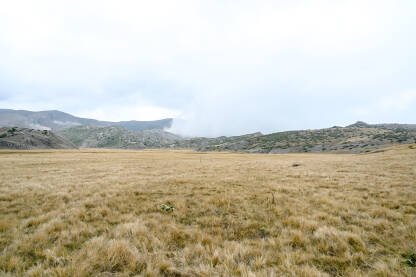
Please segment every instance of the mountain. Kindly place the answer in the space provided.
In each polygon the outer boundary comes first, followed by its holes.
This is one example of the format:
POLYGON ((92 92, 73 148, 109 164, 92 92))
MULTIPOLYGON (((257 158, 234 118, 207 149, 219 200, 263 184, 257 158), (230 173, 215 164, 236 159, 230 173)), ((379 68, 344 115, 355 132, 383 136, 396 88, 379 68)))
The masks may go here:
POLYGON ((182 139, 180 136, 158 129, 138 131, 131 131, 127 130, 123 127, 117 126, 103 127, 99 127, 88 125, 83 125, 57 131, 58 134, 70 141, 75 145, 82 148, 115 148, 134 149, 157 148, 169 147, 170 144, 182 139))
POLYGON ((193 138, 180 141, 176 141, 173 147, 178 148, 190 148, 199 151, 235 151, 253 153, 291 153, 314 152, 355 153, 369 152, 390 145, 399 144, 416 143, 416 129, 413 124, 380 124, 372 125, 362 122, 358 122, 346 127, 336 127, 314 130, 304 130, 280 132, 264 135, 258 133, 250 135, 231 137, 207 138, 193 138))
POLYGON ((55 110, 35 112, 22 110, 0 109, 0 127, 11 127, 15 126, 25 128, 45 130, 61 130, 63 129, 81 125, 89 125, 101 127, 112 126, 119 126, 132 131, 139 131, 157 129, 163 129, 171 127, 173 120, 171 118, 153 121, 122 121, 118 122, 100 121, 92 119, 76 117, 67 113, 55 110))
MULTIPOLYGON (((172 125, 172 119, 145 122, 141 121, 108 122, 76 117, 59 111, 30 112, 28 111, 0 110, 0 126, 31 126, 31 129, 51 129, 59 135, 77 147, 94 148, 112 148, 135 149, 158 148, 190 149, 198 151, 229 151, 253 153, 292 153, 315 152, 354 153, 370 152, 380 148, 396 144, 416 143, 416 124, 370 124, 360 121, 345 127, 335 126, 331 128, 312 130, 303 130, 280 132, 265 135, 260 133, 256 133, 239 136, 210 138, 199 137, 186 139, 163 130, 172 125)), ((7 141, 3 141, 3 145, 9 145, 18 146, 26 149, 38 134, 44 134, 34 130, 28 131, 21 128, 16 129, 24 133, 10 141, 9 133, 5 132, 7 141)), ((59 138, 49 131, 49 136, 59 138)), ((35 142, 33 147, 41 143, 35 142)), ((61 145, 67 145, 61 141, 61 145)))
POLYGON ((0 149, 72 149, 76 147, 73 144, 65 139, 55 135, 55 134, 50 131, 46 130, 39 130, 24 128, 13 127, 11 128, 0 128, 0 149))

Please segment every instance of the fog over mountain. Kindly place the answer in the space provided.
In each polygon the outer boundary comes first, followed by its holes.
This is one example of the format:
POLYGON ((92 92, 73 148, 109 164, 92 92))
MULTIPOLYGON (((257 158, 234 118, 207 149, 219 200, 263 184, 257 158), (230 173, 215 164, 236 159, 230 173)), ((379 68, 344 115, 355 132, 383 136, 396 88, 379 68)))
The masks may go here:
POLYGON ((149 121, 175 117, 171 131, 185 136, 204 136, 239 135, 256 132, 269 133, 277 131, 324 128, 335 125, 345 126, 359 120, 372 123, 388 122, 415 123, 416 119, 416 35, 415 0, 371 0, 333 1, 315 0, 293 1, 184 1, 130 1, 100 1, 24 0, 3 2, 0 7, 0 108, 37 111, 46 110, 61 110, 79 117, 115 122, 132 120, 149 121))

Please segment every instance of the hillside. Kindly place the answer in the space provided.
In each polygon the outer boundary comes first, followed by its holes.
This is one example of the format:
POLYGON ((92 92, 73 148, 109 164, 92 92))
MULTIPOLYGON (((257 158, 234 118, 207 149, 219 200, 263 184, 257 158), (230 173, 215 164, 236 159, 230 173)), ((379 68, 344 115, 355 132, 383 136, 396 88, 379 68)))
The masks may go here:
POLYGON ((32 129, 12 127, 13 128, 9 128, 0 128, 0 149, 72 149, 76 147, 70 142, 56 135, 50 131, 46 130, 41 131, 32 129))
POLYGON ((200 151, 237 151, 255 153, 287 153, 310 152, 327 152, 350 153, 359 153, 371 151, 391 145, 413 143, 416 141, 416 129, 413 128, 414 125, 387 124, 371 125, 361 122, 345 127, 336 127, 314 130, 306 130, 279 132, 266 135, 256 134, 243 136, 212 138, 194 138, 176 142, 174 147, 181 148, 190 148, 200 151))
POLYGON ((211 151, 210 147, 214 145, 229 145, 227 151, 236 151, 240 150, 246 146, 248 140, 256 137, 263 136, 263 134, 259 132, 240 136, 233 136, 229 137, 223 136, 215 138, 196 137, 188 139, 184 139, 176 141, 171 147, 175 148, 184 149, 192 149, 202 151, 211 151))
POLYGON ((58 131, 58 134, 70 141, 75 145, 82 148, 114 148, 133 149, 156 148, 167 147, 167 145, 172 144, 174 141, 182 139, 180 137, 162 130, 154 129, 156 130, 132 131, 126 130, 125 128, 117 126, 103 127, 99 127, 87 125, 82 125, 58 131))
POLYGON ((399 144, 412 143, 416 141, 416 124, 398 124, 394 123, 370 124, 360 121, 345 127, 336 126, 331 128, 312 130, 303 130, 279 132, 265 135, 259 132, 240 136, 209 138, 199 137, 186 139, 182 137, 162 130, 171 126, 173 119, 167 119, 155 121, 131 121, 113 122, 99 121, 92 119, 74 117, 69 114, 57 111, 50 111, 36 112, 9 110, 0 110, 0 126, 11 126, 28 127, 32 129, 50 129, 71 142, 78 147, 99 148, 110 148, 135 149, 158 148, 190 149, 198 151, 223 151, 257 153, 290 153, 313 152, 358 153, 373 151, 382 147, 399 144))
POLYGON ((156 129, 163 129, 171 127, 173 120, 169 118, 155 121, 122 121, 118 122, 102 121, 92 119, 76 117, 67 113, 59 111, 45 111, 35 112, 22 110, 0 109, 0 127, 11 126, 16 126, 24 128, 38 129, 59 130, 81 125, 89 125, 101 127, 112 126, 120 126, 132 131, 138 131, 156 129))

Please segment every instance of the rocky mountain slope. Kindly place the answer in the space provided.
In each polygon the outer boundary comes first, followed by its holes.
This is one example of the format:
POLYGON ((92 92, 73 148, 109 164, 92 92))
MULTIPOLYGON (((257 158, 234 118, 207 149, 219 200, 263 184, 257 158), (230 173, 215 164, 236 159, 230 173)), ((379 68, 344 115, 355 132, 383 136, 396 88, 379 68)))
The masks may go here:
POLYGON ((163 129, 171 127, 173 121, 171 118, 153 121, 124 121, 118 122, 100 121, 92 119, 76 117, 67 113, 59 111, 45 111, 35 112, 22 110, 0 109, 0 127, 16 126, 26 128, 45 130, 61 130, 63 129, 81 125, 89 125, 101 127, 116 126, 124 127, 125 129, 133 131, 138 131, 156 129, 163 129))
POLYGON ((234 151, 254 153, 288 153, 311 152, 359 153, 372 151, 387 146, 397 144, 416 143, 416 125, 408 124, 404 125, 400 124, 382 124, 372 125, 360 122, 345 127, 336 127, 314 130, 307 130, 280 132, 266 135, 256 134, 232 137, 208 138, 194 138, 180 141, 176 141, 173 147, 178 148, 190 148, 200 151, 234 151))
POLYGON ((134 149, 157 148, 167 147, 176 141, 181 140, 181 137, 159 129, 138 131, 129 131, 122 127, 117 126, 103 127, 99 127, 87 125, 83 125, 57 131, 58 134, 70 141, 75 145, 82 148, 115 148, 134 149))
POLYGON ((209 151, 216 150, 214 146, 221 145, 228 146, 224 149, 219 151, 239 151, 248 146, 248 141, 254 138, 263 136, 263 134, 259 132, 240 136, 233 136, 229 137, 223 136, 215 138, 196 137, 194 138, 178 140, 173 143, 170 147, 172 148, 176 148, 193 149, 199 151, 209 151))
POLYGON ((65 139, 60 137, 56 135, 50 131, 46 130, 39 130, 23 128, 11 127, 12 128, 5 127, 7 128, 0 128, 0 149, 72 149, 76 147, 73 144, 65 139))

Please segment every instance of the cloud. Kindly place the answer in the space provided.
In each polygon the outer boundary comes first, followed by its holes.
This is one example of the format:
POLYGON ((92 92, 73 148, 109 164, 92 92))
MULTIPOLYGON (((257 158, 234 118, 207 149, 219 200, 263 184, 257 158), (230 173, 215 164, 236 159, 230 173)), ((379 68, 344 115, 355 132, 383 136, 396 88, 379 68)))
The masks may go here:
POLYGON ((378 101, 376 105, 376 109, 382 112, 396 112, 407 111, 411 106, 415 104, 416 100, 416 90, 412 91, 406 91, 397 95, 388 95, 383 97, 378 101))
MULTIPOLYGON (((323 127, 330 124, 339 125, 355 119, 360 104, 378 100, 381 94, 394 98, 395 93, 414 86, 416 39, 413 35, 416 24, 412 11, 416 8, 415 1, 357 1, 235 1, 126 1, 78 1, 43 0, 35 1, 8 1, 0 4, 0 105, 8 108, 23 107, 30 109, 59 109, 79 115, 87 115, 109 120, 128 119, 142 120, 173 115, 184 120, 175 121, 174 130, 183 134, 206 135, 237 134, 259 130, 266 132, 288 129, 323 127)), ((414 114, 404 113, 402 120, 412 120, 414 114)))
POLYGON ((413 123, 415 119, 414 114, 415 109, 416 111, 416 90, 407 90, 402 92, 390 95, 383 95, 373 101, 374 102, 367 103, 367 105, 356 108, 353 111, 357 116, 363 120, 376 123, 381 121, 379 120, 384 120, 384 122, 413 123))
POLYGON ((178 115, 178 111, 158 107, 150 106, 133 105, 113 106, 109 107, 103 107, 79 114, 78 115, 82 117, 91 118, 99 118, 105 121, 128 121, 134 119, 139 119, 145 121, 156 120, 166 118, 174 118, 178 115), (115 109, 115 113, 110 114, 107 112, 115 109))

